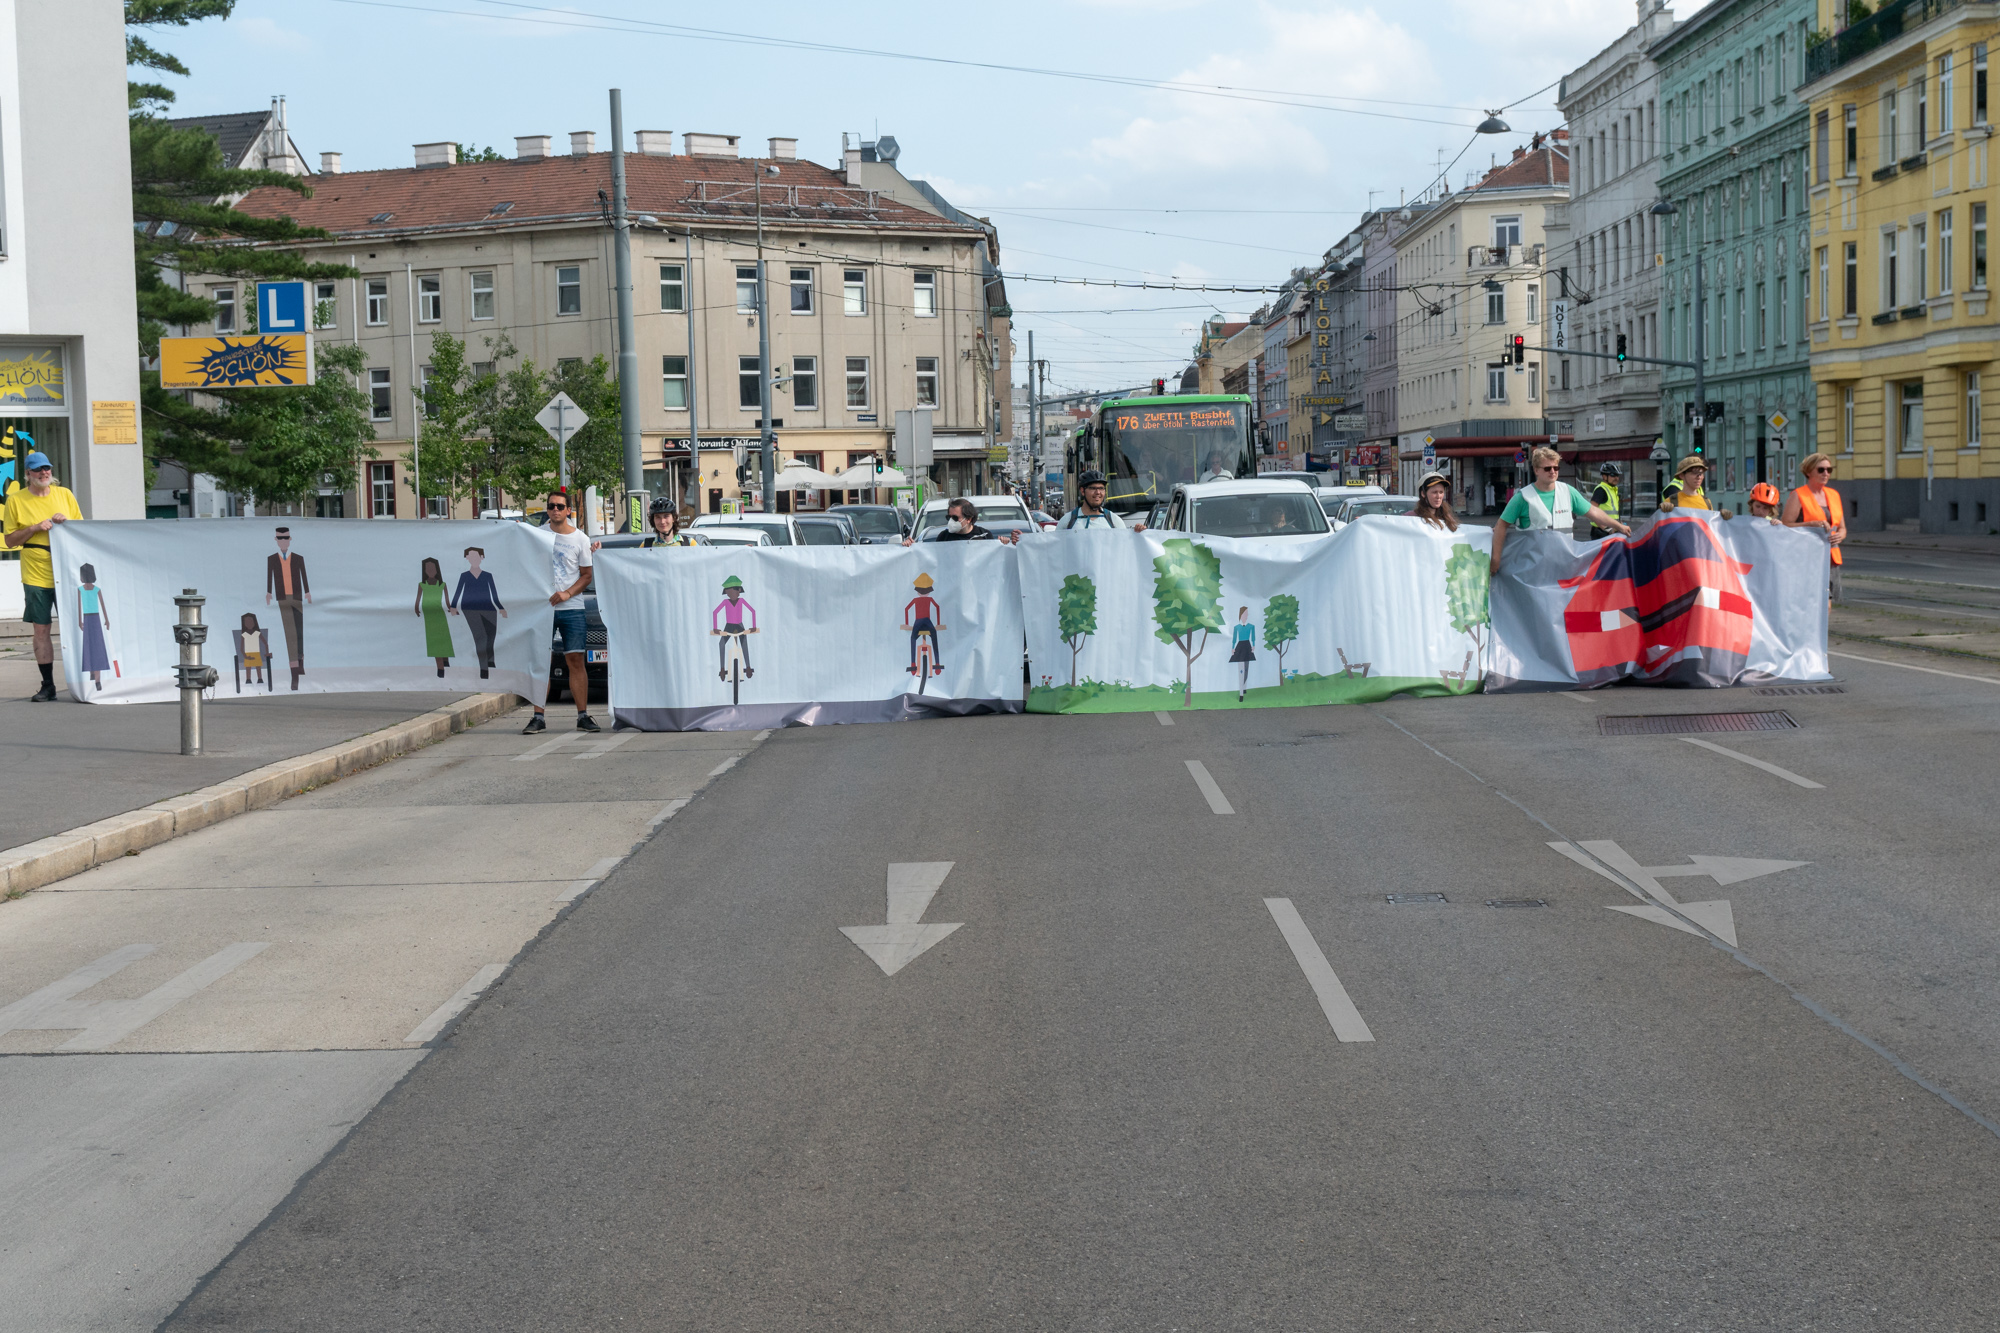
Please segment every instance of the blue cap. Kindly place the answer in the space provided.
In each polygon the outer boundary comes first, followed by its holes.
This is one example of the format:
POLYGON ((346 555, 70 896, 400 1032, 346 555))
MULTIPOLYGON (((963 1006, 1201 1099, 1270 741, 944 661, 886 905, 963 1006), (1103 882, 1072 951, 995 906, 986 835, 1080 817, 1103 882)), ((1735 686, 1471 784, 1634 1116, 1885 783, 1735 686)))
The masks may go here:
POLYGON ((52 467, 52 463, 46 455, 37 451, 28 454, 25 464, 26 470, 33 471, 52 467))

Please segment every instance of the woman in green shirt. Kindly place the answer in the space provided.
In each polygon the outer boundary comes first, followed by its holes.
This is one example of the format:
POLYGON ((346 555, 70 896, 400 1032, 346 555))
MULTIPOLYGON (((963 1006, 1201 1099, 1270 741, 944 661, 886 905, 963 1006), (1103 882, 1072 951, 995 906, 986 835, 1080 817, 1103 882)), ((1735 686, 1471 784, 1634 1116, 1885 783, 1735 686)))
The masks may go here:
POLYGON ((442 678, 455 651, 449 626, 445 584, 442 576, 440 562, 435 558, 426 557, 421 563, 421 579, 413 611, 424 620, 426 654, 435 659, 438 677, 442 678))

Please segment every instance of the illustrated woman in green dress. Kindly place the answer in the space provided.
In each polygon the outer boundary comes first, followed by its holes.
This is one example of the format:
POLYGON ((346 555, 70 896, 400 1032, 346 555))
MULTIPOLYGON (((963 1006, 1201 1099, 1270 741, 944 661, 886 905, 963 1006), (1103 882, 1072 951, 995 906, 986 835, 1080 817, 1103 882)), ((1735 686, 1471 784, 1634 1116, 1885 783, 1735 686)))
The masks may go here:
POLYGON ((418 588, 414 611, 424 621, 426 652, 436 663, 438 677, 442 678, 455 651, 450 630, 446 603, 447 591, 442 575, 440 562, 435 558, 426 557, 421 563, 421 581, 418 588))

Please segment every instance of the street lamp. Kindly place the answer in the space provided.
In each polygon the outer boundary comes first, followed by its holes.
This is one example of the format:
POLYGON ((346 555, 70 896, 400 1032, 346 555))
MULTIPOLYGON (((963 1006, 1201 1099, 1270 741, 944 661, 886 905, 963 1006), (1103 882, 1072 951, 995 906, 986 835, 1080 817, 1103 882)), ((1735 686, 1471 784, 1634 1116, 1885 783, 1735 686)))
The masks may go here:
POLYGON ((1505 121, 1500 118, 1500 109, 1488 110, 1487 118, 1476 127, 1476 134, 1501 134, 1511 132, 1511 128, 1505 121))

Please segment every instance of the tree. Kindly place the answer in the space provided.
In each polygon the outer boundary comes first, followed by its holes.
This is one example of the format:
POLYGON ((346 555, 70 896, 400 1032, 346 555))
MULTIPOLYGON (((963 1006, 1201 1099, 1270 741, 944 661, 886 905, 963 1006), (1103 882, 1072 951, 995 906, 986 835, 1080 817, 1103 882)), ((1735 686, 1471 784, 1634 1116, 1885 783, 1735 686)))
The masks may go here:
POLYGON ((1287 646, 1296 641, 1299 625, 1299 601, 1294 595, 1278 594, 1270 598, 1265 608, 1263 631, 1266 646, 1277 654, 1279 682, 1283 684, 1283 657, 1287 646))
MULTIPOLYGON (((567 451, 571 485, 576 490, 595 486, 603 493, 622 489, 624 474, 623 438, 618 387, 605 358, 600 354, 587 362, 573 361, 559 365, 548 378, 544 402, 557 391, 566 392, 591 419, 569 439, 567 451)), ((556 472, 552 465, 548 474, 552 479, 556 472)))
POLYGON ((1479 627, 1489 624, 1490 558, 1467 543, 1458 543, 1451 548, 1445 566, 1447 599, 1453 627, 1471 637, 1476 651, 1482 648, 1479 627))
POLYGON ((416 457, 421 472, 405 481, 423 497, 441 497, 454 501, 474 498, 480 486, 492 481, 488 441, 478 438, 478 380, 471 373, 464 356, 465 344, 442 330, 433 336, 429 375, 425 382, 422 417, 418 424, 416 457))
POLYGON ((500 162, 508 160, 504 155, 492 146, 481 147, 470 143, 456 143, 456 162, 460 164, 500 162))
POLYGON ((1193 662, 1203 653, 1209 635, 1223 631, 1220 559, 1207 547, 1182 538, 1166 540, 1163 554, 1152 561, 1157 575, 1154 591, 1156 638, 1179 648, 1184 653, 1184 706, 1191 706, 1193 662), (1199 646, 1195 643, 1196 632, 1202 634, 1199 646))
POLYGON ((1076 686, 1077 658, 1083 640, 1096 632, 1096 591, 1093 583, 1088 577, 1073 574, 1065 576, 1058 599, 1059 635, 1072 652, 1071 688, 1076 686))

